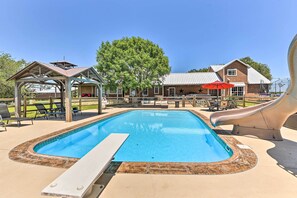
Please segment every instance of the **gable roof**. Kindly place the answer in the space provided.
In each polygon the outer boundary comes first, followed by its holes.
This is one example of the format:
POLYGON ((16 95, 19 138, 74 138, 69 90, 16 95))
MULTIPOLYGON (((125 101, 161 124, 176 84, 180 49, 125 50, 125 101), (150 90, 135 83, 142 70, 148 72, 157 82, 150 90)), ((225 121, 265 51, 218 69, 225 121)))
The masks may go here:
POLYGON ((44 68, 54 72, 60 75, 67 77, 73 77, 79 74, 88 70, 92 71, 101 82, 103 81, 99 74, 97 72, 93 67, 83 67, 71 68, 66 70, 56 66, 52 64, 43 63, 41 62, 35 61, 33 62, 24 68, 19 71, 9 78, 6 80, 12 80, 22 76, 22 75, 26 74, 26 72, 31 70, 32 69, 37 66, 40 66, 44 68))
POLYGON ((238 59, 235 59, 226 64, 214 65, 210 65, 210 66, 214 72, 217 72, 228 66, 237 61, 246 66, 247 68, 248 74, 247 72, 248 78, 248 84, 261 84, 259 83, 266 84, 270 84, 271 82, 264 76, 254 69, 254 68, 238 59))
POLYGON ((237 61, 238 62, 239 62, 245 66, 249 68, 252 67, 238 59, 234 59, 236 60, 233 60, 225 64, 210 65, 210 67, 215 71, 213 72, 217 72, 228 66, 237 61))
POLYGON ((224 65, 223 64, 221 65, 210 65, 210 69, 211 67, 213 71, 216 72, 221 71, 219 70, 223 69, 224 65))
POLYGON ((264 76, 256 70, 254 68, 250 67, 249 69, 248 67, 248 83, 251 84, 271 84, 271 81, 269 80, 264 76))
POLYGON ((168 75, 163 77, 163 85, 197 85, 209 83, 213 82, 217 80, 221 81, 221 80, 218 75, 214 72, 196 72, 194 73, 172 73, 168 75))

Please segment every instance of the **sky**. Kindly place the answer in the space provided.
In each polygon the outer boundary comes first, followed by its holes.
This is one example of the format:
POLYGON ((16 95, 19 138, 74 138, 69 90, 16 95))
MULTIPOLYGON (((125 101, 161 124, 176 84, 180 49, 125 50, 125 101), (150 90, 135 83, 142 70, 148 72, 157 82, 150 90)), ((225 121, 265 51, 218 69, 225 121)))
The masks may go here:
POLYGON ((138 36, 152 41, 160 46, 168 57, 172 72, 186 72, 191 69, 207 67, 212 64, 224 64, 236 59, 248 56, 259 62, 267 64, 270 68, 273 77, 278 78, 289 77, 287 62, 287 53, 290 42, 297 33, 297 0, 247 0, 243 1, 235 0, 185 0, 181 1, 169 0, 62 0, 0 0, 0 52, 11 54, 13 58, 31 61, 51 62, 64 59, 81 66, 92 66, 96 64, 96 53, 101 42, 117 40, 125 37, 138 36))

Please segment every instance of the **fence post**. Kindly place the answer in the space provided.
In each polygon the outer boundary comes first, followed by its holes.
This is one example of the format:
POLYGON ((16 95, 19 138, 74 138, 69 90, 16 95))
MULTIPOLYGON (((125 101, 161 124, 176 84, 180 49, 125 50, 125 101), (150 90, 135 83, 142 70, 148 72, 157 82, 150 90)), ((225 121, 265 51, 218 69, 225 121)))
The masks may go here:
POLYGON ((185 95, 183 95, 182 98, 182 107, 185 107, 185 95))
POLYGON ((194 96, 193 99, 193 105, 191 106, 196 107, 196 96, 194 96))
POLYGON ((54 109, 53 108, 53 100, 51 96, 49 98, 50 106, 50 110, 54 109))
POLYGON ((245 96, 243 96, 243 107, 245 107, 245 96))
POLYGON ((24 99, 23 104, 24 102, 23 107, 23 117, 27 117, 27 99, 26 95, 24 95, 24 99))
POLYGON ((79 109, 81 112, 82 108, 81 110, 82 106, 82 101, 80 95, 79 97, 79 109))

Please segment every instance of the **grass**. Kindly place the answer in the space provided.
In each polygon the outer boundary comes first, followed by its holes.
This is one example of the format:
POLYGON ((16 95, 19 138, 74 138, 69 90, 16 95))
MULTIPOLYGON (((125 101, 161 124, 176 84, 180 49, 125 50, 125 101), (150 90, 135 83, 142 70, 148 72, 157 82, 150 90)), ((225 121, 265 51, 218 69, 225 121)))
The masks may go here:
MULTIPOLYGON (((253 101, 245 101, 245 107, 248 107, 257 105, 262 103, 263 102, 253 101)), ((243 107, 243 101, 238 100, 237 103, 237 105, 243 107)))
MULTIPOLYGON (((37 110, 35 106, 30 106, 32 105, 28 106, 27 107, 27 117, 32 118, 34 118, 36 113, 36 109, 37 110)), ((97 109, 98 107, 98 105, 96 104, 90 104, 88 105, 83 105, 81 110, 83 111, 86 110, 97 109)), ((8 108, 10 113, 13 115, 15 110, 14 106, 12 106, 8 108)), ((46 105, 44 105, 46 109, 50 109, 50 105, 44 104, 46 105)), ((73 107, 72 108, 76 107, 77 109, 79 105, 75 104, 71 106, 73 107)), ((22 106, 22 110, 23 112, 23 108, 22 106)))

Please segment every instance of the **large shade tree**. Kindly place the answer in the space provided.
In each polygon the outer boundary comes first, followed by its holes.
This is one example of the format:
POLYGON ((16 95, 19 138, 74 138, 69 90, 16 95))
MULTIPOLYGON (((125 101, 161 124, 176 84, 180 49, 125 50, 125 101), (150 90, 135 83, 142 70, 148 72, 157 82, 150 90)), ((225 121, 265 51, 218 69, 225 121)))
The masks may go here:
POLYGON ((241 58, 240 60, 245 63, 251 66, 252 67, 268 79, 271 80, 272 78, 271 72, 269 66, 265 64, 254 61, 252 58, 248 57, 243 57, 245 58, 241 58))
POLYGON ((14 82, 12 81, 7 81, 8 78, 24 67, 25 67, 26 63, 26 61, 22 59, 23 60, 16 60, 12 58, 10 54, 4 53, 0 53, 0 98, 10 98, 14 96, 14 82))
POLYGON ((139 95, 145 88, 150 88, 156 84, 160 84, 162 81, 161 77, 169 73, 170 69, 168 57, 164 55, 164 51, 156 44, 148 40, 143 39, 139 37, 124 37, 124 38, 110 42, 102 42, 102 43, 97 52, 97 69, 101 74, 106 82, 106 86, 110 88, 114 88, 121 86, 124 90, 135 89, 139 91, 139 95))

